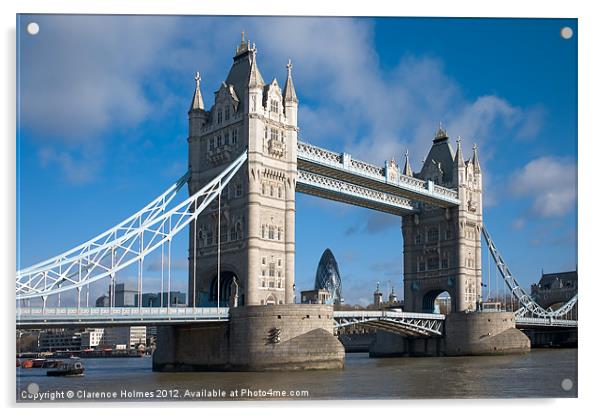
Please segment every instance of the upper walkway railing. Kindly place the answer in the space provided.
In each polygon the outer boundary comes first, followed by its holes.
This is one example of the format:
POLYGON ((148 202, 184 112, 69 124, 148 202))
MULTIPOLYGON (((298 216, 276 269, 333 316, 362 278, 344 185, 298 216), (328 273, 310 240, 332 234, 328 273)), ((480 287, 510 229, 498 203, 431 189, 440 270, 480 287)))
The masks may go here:
POLYGON ((297 149, 298 170, 305 170, 325 176, 329 176, 349 182, 356 185, 368 186, 398 195, 413 199, 421 200, 437 206, 454 206, 459 204, 458 194, 457 190, 447 188, 437 185, 430 181, 404 175, 397 169, 389 175, 386 168, 378 166, 352 158, 348 153, 337 153, 298 140, 297 149))

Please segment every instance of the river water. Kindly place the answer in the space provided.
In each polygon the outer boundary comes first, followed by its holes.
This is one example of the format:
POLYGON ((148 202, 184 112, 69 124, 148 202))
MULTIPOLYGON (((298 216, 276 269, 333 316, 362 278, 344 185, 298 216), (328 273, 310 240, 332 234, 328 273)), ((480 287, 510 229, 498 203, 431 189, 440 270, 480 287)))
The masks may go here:
POLYGON ((345 369, 298 372, 240 373, 213 372, 187 373, 153 373, 151 357, 82 359, 86 372, 85 377, 46 377, 46 369, 17 369, 17 400, 23 402, 58 400, 56 401, 103 401, 190 400, 291 399, 410 399, 451 398, 577 397, 577 349, 534 349, 529 353, 520 355, 468 357, 388 358, 369 358, 367 353, 353 353, 346 356, 345 369))

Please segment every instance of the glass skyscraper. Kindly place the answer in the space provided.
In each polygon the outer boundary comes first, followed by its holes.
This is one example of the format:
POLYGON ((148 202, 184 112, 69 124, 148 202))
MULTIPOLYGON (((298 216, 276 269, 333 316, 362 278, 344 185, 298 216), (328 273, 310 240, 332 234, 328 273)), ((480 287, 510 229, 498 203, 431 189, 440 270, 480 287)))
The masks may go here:
POLYGON ((331 250, 327 248, 322 255, 316 272, 315 283, 315 290, 324 289, 330 293, 330 298, 329 303, 336 304, 340 304, 342 301, 341 291, 342 289, 341 278, 338 265, 331 250))

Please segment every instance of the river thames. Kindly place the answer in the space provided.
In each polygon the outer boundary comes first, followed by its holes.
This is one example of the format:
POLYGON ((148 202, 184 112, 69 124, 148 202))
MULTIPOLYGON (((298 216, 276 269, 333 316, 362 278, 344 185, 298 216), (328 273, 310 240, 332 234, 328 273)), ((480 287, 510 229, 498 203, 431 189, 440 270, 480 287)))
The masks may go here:
POLYGON ((118 401, 175 400, 257 400, 291 399, 300 400, 323 399, 419 399, 442 398, 524 398, 577 397, 577 349, 534 349, 530 353, 519 355, 470 357, 386 358, 369 358, 367 353, 347 353, 344 370, 331 370, 296 372, 244 372, 154 373, 151 368, 152 357, 82 359, 86 372, 84 377, 63 378, 46 376, 46 369, 17 369, 17 400, 23 402, 43 401, 104 400, 118 401))

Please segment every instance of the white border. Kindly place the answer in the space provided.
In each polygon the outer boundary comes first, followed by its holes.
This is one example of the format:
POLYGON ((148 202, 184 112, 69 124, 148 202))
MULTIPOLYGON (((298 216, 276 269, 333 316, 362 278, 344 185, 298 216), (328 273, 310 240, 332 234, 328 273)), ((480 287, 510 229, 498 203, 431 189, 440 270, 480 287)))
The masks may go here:
MULTIPOLYGON (((235 412, 267 412, 278 411, 307 413, 317 407, 327 407, 328 412, 352 412, 356 413, 414 411, 423 412, 504 414, 518 411, 527 406, 531 412, 550 414, 578 414, 594 402, 598 395, 600 358, 598 353, 602 329, 595 319, 595 308, 599 295, 600 272, 595 260, 599 243, 595 238, 601 229, 595 203, 600 191, 600 143, 602 139, 597 122, 600 117, 600 75, 602 71, 599 42, 602 37, 602 23, 594 2, 563 1, 527 2, 523 0, 510 0, 491 2, 465 0, 429 0, 396 2, 377 0, 356 3, 307 0, 297 2, 279 1, 211 1, 173 0, 169 1, 149 0, 97 0, 83 1, 55 0, 51 3, 40 0, 21 0, 18 4, 3 2, 1 16, 3 32, 1 89, 3 96, 0 102, 4 132, 1 153, 3 158, 1 187, 3 197, 1 223, 3 234, 0 250, 4 274, 2 332, 5 341, 2 365, 8 365, 2 373, 2 390, 6 406, 14 402, 14 354, 12 305, 14 305, 12 279, 15 268, 15 64, 15 13, 22 13, 188 14, 273 15, 396 16, 533 17, 568 17, 579 18, 578 38, 579 42, 579 239, 580 308, 579 359, 579 400, 547 400, 393 401, 372 401, 368 402, 346 401, 331 402, 243 403, 230 404, 235 412), (391 404, 404 409, 391 409, 391 404)), ((161 414, 186 411, 177 403, 145 405, 144 413, 161 414)), ((105 413, 118 405, 86 405, 86 413, 105 413)), ((205 404, 201 412, 213 412, 207 408, 217 406, 205 404)), ((55 406, 50 406, 53 413, 64 412, 55 406)), ((48 411, 48 406, 28 411, 48 411)), ((219 413, 225 411, 224 406, 217 404, 219 413)), ((82 412, 70 406, 68 412, 82 412)))

